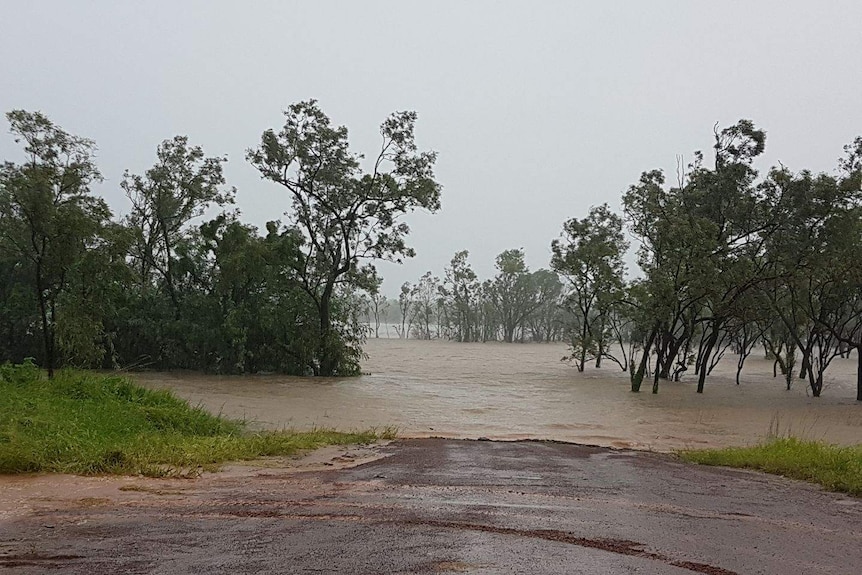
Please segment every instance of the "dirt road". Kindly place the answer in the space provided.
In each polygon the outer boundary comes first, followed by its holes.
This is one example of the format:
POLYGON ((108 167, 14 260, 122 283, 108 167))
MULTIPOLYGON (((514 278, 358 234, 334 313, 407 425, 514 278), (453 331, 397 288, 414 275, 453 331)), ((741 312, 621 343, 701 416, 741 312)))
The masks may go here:
POLYGON ((664 455, 553 443, 418 439, 400 441, 362 453, 333 453, 304 472, 276 467, 240 468, 191 480, 150 480, 138 478, 65 478, 66 483, 35 478, 6 479, 0 486, 15 508, 0 516, 0 573, 232 573, 472 573, 853 574, 862 573, 862 500, 826 493, 806 484, 751 472, 691 466, 664 455), (39 494, 39 481, 62 488, 39 494), (338 469, 356 459, 364 464, 338 469))

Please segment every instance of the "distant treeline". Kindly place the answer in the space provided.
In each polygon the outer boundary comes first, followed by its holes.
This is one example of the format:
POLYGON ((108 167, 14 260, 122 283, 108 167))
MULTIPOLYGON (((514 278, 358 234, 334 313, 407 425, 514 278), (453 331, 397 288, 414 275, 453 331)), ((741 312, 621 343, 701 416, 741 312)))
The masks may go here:
POLYGON ((707 377, 729 348, 737 355, 737 384, 745 359, 760 345, 790 388, 796 378, 804 379, 814 397, 823 392, 825 371, 834 358, 858 352, 857 400, 862 396, 862 136, 847 146, 834 174, 795 173, 780 165, 761 177, 751 164, 765 150, 765 133, 745 119, 733 126, 714 130, 714 161, 708 167, 699 151, 688 166, 679 159, 675 185, 667 185, 662 170, 647 171, 622 196, 623 216, 617 215, 605 205, 592 208, 585 218, 565 221, 560 237, 552 242, 551 270, 528 271, 522 250, 508 250, 497 256, 497 276, 481 283, 467 262, 467 251, 457 253, 440 280, 429 271, 416 284, 404 283, 397 303, 372 292, 366 303, 366 316, 374 331, 379 330, 381 311, 397 318, 400 337, 446 338, 458 341, 565 341, 571 344, 571 359, 582 372, 587 362, 607 358, 630 372, 632 389, 638 392, 645 377, 651 376, 655 393, 661 380, 676 379, 692 371, 701 393, 707 377), (622 258, 630 246, 625 231, 635 241, 640 272, 629 281, 622 258))
POLYGON ((382 325, 391 326, 399 338, 432 339, 447 339, 462 342, 504 341, 509 342, 545 342, 566 340, 567 311, 562 304, 563 285, 557 273, 544 269, 530 273, 525 263, 523 249, 504 250, 496 259, 498 274, 492 279, 481 282, 467 260, 467 250, 456 253, 449 266, 445 267, 443 280, 427 271, 415 284, 403 283, 398 299, 388 299, 376 290, 362 297, 364 316, 374 337, 379 337, 382 325))

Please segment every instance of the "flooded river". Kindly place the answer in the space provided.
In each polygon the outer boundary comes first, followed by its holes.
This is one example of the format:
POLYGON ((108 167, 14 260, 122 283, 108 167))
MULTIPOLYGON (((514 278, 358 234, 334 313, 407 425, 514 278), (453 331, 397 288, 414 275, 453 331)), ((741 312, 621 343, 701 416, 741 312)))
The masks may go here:
POLYGON ((343 430, 395 425, 401 436, 512 439, 534 438, 663 451, 687 447, 745 445, 760 442, 772 431, 843 444, 862 443, 862 404, 855 401, 855 359, 835 359, 827 374, 823 398, 807 397, 805 383, 799 379, 788 392, 781 377, 772 378, 772 363, 758 357, 748 358, 740 386, 735 385, 736 356, 727 356, 708 379, 705 394, 695 394, 694 375, 681 383, 662 382, 659 395, 651 395, 648 382, 640 394, 630 393, 628 375, 612 364, 580 374, 570 365, 559 361, 567 349, 561 344, 462 344, 444 341, 372 339, 367 342, 363 377, 346 379, 309 379, 278 376, 234 377, 179 373, 142 373, 135 377, 146 386, 171 389, 194 404, 200 403, 212 411, 247 420, 260 429, 331 427, 343 430))

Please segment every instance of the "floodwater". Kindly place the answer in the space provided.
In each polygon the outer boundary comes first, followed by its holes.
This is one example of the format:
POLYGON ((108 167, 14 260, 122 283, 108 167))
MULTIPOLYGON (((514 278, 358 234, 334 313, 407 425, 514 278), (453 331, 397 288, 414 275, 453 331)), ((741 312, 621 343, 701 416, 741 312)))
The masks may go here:
POLYGON ((862 444, 862 402, 855 401, 856 358, 834 360, 826 374, 826 386, 822 398, 810 398, 801 379, 787 392, 782 376, 772 378, 772 362, 753 355, 748 360, 739 386, 735 385, 736 356, 727 355, 707 380, 705 394, 696 394, 693 374, 681 383, 661 382, 658 396, 651 394, 651 382, 645 382, 640 394, 631 393, 628 375, 610 362, 579 375, 572 365, 560 361, 567 348, 561 344, 464 343, 391 339, 369 339, 363 377, 344 379, 317 379, 276 376, 219 376, 183 373, 142 373, 135 376, 145 386, 171 389, 194 404, 201 404, 213 412, 247 420, 255 427, 268 429, 326 427, 342 430, 395 426, 400 436, 505 439, 548 439, 606 446, 665 451, 682 448, 713 447, 759 443, 771 433, 800 436, 840 444, 862 444))

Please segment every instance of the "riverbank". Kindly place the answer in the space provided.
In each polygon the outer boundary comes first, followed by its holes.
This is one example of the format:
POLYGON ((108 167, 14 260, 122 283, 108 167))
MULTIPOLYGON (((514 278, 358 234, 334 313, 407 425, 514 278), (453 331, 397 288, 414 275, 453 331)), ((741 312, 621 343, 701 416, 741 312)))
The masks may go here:
POLYGON ((283 431, 249 431, 244 424, 190 405, 169 391, 145 389, 120 376, 65 370, 59 371, 53 381, 47 378, 33 365, 14 366, 0 365, 0 474, 43 472, 85 474, 115 474, 161 476, 196 474, 203 470, 212 470, 229 461, 248 460, 266 456, 289 455, 323 446, 373 442, 382 436, 392 436, 391 431, 342 433, 327 429, 310 429, 299 432, 283 431))

